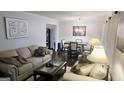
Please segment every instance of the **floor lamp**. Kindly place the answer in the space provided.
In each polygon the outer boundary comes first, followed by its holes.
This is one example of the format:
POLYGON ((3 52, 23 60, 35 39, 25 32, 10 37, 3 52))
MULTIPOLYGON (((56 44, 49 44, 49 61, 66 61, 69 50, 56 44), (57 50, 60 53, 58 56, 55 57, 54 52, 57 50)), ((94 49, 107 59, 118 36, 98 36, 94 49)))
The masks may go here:
POLYGON ((87 59, 92 62, 100 64, 107 64, 108 65, 107 72, 107 79, 108 81, 109 68, 109 62, 108 57, 107 57, 103 46, 95 46, 93 49, 92 53, 91 54, 87 56, 87 59))

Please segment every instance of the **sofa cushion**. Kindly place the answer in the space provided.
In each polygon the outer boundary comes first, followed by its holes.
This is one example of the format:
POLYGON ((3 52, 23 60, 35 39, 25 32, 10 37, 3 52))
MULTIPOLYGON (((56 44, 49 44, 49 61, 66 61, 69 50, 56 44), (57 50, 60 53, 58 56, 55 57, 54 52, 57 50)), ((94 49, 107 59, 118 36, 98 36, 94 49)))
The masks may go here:
POLYGON ((36 68, 41 65, 42 61, 43 62, 41 57, 31 57, 25 60, 27 60, 27 61, 32 63, 34 68, 36 68))
POLYGON ((26 63, 28 64, 25 64, 20 67, 19 67, 18 71, 19 69, 19 75, 23 74, 32 69, 33 70, 32 64, 30 63, 26 63))
POLYGON ((89 75, 89 74, 94 66, 94 64, 87 64, 80 67, 79 75, 85 75, 85 76, 89 75))
POLYGON ((17 49, 17 53, 20 54, 18 55, 24 58, 28 58, 32 56, 30 50, 27 48, 21 48, 17 49))
POLYGON ((50 50, 48 49, 50 55, 53 54, 53 50, 50 50))
POLYGON ((33 45, 28 47, 32 54, 33 55, 34 55, 34 51, 37 49, 38 49, 39 46, 37 45, 33 45))
POLYGON ((16 58, 10 57, 0 57, 0 61, 7 64, 11 64, 16 66, 19 67, 22 65, 16 58))
POLYGON ((4 51, 0 52, 0 57, 14 57, 19 55, 17 53, 16 50, 10 50, 8 51, 4 51))
POLYGON ((51 58, 51 55, 44 55, 46 56, 42 57, 42 60, 45 61, 51 58))
POLYGON ((90 77, 92 77, 98 79, 104 79, 106 77, 107 73, 107 65, 99 64, 95 64, 95 65, 91 71, 90 73, 90 77))

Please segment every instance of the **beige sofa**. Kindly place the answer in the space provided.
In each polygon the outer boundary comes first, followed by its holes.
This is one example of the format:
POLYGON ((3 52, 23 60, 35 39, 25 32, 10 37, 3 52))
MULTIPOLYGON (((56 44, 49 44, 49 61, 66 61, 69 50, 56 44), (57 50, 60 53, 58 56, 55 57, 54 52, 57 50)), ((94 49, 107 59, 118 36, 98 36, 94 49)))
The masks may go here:
POLYGON ((17 49, 13 50, 5 51, 0 52, 0 57, 11 57, 18 56, 22 57, 26 60, 26 64, 25 62, 22 66, 18 67, 14 65, 10 64, 5 64, 7 63, 0 62, 0 71, 3 73, 5 73, 9 75, 11 81, 12 80, 17 80, 21 81, 19 80, 24 80, 28 78, 33 74, 33 70, 36 69, 44 64, 48 62, 52 59, 52 52, 53 54, 52 50, 48 50, 51 52, 43 57, 33 57, 33 54, 36 48, 37 50, 38 46, 36 45, 33 46, 31 46, 17 49))

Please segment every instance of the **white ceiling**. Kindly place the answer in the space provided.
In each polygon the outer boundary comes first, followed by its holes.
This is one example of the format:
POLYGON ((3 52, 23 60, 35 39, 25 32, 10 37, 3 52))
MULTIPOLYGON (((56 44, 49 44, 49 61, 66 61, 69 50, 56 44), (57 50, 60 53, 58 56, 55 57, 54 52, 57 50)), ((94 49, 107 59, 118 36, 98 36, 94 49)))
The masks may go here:
POLYGON ((80 17, 90 17, 88 16, 93 17, 100 17, 105 16, 103 17, 107 16, 111 16, 112 14, 112 12, 110 11, 27 11, 34 14, 38 14, 39 15, 48 17, 56 19, 60 21, 63 20, 72 20, 76 19, 80 17))

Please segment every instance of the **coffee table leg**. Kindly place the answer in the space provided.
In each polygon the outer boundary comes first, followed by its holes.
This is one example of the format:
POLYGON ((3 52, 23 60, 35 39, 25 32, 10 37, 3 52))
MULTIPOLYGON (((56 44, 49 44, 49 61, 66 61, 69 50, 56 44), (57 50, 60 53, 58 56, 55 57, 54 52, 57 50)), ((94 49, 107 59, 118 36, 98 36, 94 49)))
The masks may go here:
POLYGON ((34 75, 34 79, 36 82, 37 77, 36 79, 37 74, 35 72, 34 75))

